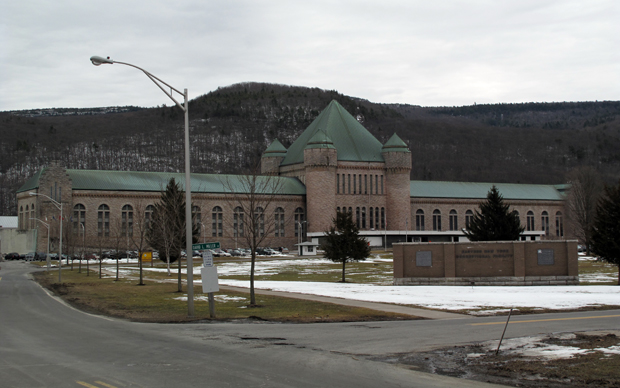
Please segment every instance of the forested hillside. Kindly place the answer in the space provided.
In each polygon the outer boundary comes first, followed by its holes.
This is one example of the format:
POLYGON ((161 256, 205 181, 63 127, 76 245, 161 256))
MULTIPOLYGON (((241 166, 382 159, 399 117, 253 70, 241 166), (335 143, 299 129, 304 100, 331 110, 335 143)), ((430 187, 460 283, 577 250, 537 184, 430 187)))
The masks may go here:
MULTIPOLYGON (((413 155, 412 179, 537 183, 563 183, 567 172, 576 166, 589 165, 597 168, 610 183, 620 179, 620 102, 575 102, 478 105, 459 107, 423 107, 400 104, 379 104, 319 89, 255 83, 244 83, 222 88, 190 101, 191 171, 211 173, 236 173, 245 171, 260 158, 261 153, 277 137, 287 148, 332 99, 336 99, 383 143, 395 132, 408 143, 413 155)), ((52 160, 58 160, 68 168, 123 170, 183 171, 183 114, 175 105, 152 108, 122 107, 81 109, 41 109, 13 112, 0 112, 0 215, 16 215, 15 190, 29 177, 52 160)))

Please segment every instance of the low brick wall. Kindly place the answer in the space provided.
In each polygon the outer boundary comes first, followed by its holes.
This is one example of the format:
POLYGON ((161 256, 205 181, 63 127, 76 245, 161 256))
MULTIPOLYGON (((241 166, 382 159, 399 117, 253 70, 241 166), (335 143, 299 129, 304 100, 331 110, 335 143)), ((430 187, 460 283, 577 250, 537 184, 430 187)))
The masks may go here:
POLYGON ((514 285, 579 285, 578 268, 577 241, 570 241, 534 241, 488 242, 436 243, 397 243, 393 244, 394 258, 394 285, 493 285, 497 286, 514 285))

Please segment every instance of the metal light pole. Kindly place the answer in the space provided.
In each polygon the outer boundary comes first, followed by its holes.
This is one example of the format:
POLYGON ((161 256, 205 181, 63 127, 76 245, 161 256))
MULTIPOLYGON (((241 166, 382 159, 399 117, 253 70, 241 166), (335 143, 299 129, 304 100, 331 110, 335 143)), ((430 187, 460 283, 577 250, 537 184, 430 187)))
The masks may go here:
POLYGON ((405 242, 408 242, 408 219, 405 220, 406 226, 406 236, 405 234, 406 239, 405 242))
POLYGON ((78 273, 81 273, 81 262, 85 257, 85 228, 84 223, 80 223, 83 233, 83 244, 82 253, 82 257, 79 264, 79 269, 78 273))
POLYGON ((190 168, 189 135, 188 97, 188 89, 186 88, 181 92, 147 71, 137 66, 127 63, 116 61, 98 56, 92 56, 90 59, 93 65, 98 66, 102 64, 120 64, 129 66, 137 69, 141 71, 152 81, 180 108, 184 111, 185 127, 184 135, 185 155, 185 194, 186 204, 185 208, 186 224, 186 252, 188 252, 187 259, 187 278, 188 300, 188 316, 193 318, 194 314, 193 266, 192 247, 191 201, 190 168), (182 106, 174 97, 172 93, 173 91, 183 96, 184 101, 182 106), (161 86, 164 85, 170 89, 169 91, 165 89, 161 86))
POLYGON ((50 245, 50 228, 49 224, 37 218, 30 218, 38 221, 45 225, 47 229, 47 254, 46 256, 47 270, 49 273, 50 267, 49 251, 50 245))
POLYGON ((60 226, 59 255, 59 273, 58 282, 61 283, 62 267, 62 254, 63 224, 63 214, 62 197, 60 203, 48 196, 43 194, 33 192, 29 192, 29 196, 42 196, 48 198, 51 202, 53 204, 60 210, 60 226))

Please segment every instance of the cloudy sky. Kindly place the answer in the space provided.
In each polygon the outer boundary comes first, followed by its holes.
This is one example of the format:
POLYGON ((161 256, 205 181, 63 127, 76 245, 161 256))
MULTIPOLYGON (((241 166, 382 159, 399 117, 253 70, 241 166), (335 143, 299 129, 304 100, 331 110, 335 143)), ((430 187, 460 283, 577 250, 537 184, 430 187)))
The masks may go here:
POLYGON ((180 90, 188 87, 190 99, 234 83, 253 81, 334 89, 343 94, 386 103, 404 103, 427 106, 502 102, 620 100, 620 1, 614 0, 441 0, 321 1, 115 0, 99 1, 77 0, 0 0, 0 111, 52 107, 94 107, 119 105, 154 106, 173 103, 138 70, 122 65, 93 66, 88 59, 95 54, 142 67, 180 90))

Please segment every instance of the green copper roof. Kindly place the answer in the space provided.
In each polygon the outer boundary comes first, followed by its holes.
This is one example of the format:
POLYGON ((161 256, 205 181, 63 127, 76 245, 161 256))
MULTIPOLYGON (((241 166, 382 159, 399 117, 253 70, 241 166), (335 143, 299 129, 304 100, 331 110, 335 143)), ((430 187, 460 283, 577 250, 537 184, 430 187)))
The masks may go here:
MULTIPOLYGON (((410 181, 410 194, 412 198, 450 198, 473 199, 485 199, 489 191, 493 185, 492 183, 448 182, 441 181, 410 181)), ((552 185, 518 184, 496 183, 495 185, 503 197, 510 200, 549 200, 560 201, 564 199, 563 195, 552 185)))
MULTIPOLYGON (((143 172, 121 171, 84 170, 77 170, 67 169, 67 173, 72 180, 73 190, 118 191, 143 191, 160 192, 165 189, 169 179, 174 177, 183 190, 185 186, 185 173, 177 173, 143 172)), ((191 174, 191 191, 195 193, 227 193, 234 192, 238 193, 247 192, 247 186, 244 182, 245 175, 203 174, 191 174)), ((286 177, 258 176, 257 186, 262 188, 257 191, 269 194, 294 195, 305 195, 305 186, 296 178, 286 177)), ((39 179, 41 172, 39 172, 24 184, 17 192, 22 192, 38 188, 39 179)))
POLYGON ((319 129, 306 145, 305 149, 322 148, 326 148, 335 149, 333 142, 327 133, 323 129, 319 129))
POLYGON ((32 190, 38 188, 39 184, 38 184, 41 174, 45 171, 45 167, 37 172, 22 185, 17 191, 17 193, 32 190))
POLYGON ((323 129, 327 135, 332 141, 334 146, 337 150, 337 157, 339 161, 372 161, 383 162, 384 160, 381 154, 382 144, 350 114, 337 102, 334 99, 318 116, 289 148, 286 156, 282 162, 282 165, 287 165, 303 163, 304 157, 303 151, 317 132, 323 129))
POLYGON ((383 152, 411 152, 408 148, 406 143, 395 133, 385 144, 382 148, 383 152))
POLYGON ((285 157, 287 152, 286 147, 283 146, 279 140, 275 139, 271 144, 265 151, 262 156, 263 157, 285 157))

